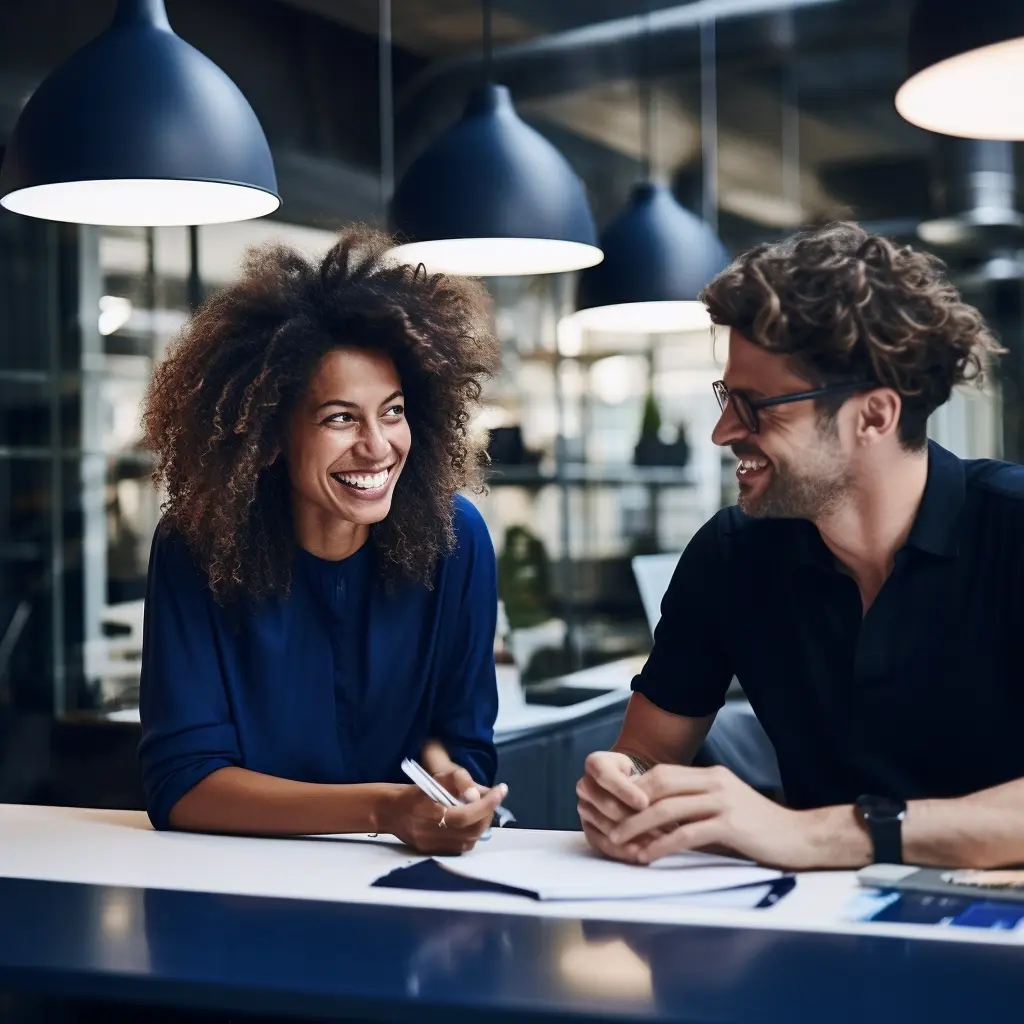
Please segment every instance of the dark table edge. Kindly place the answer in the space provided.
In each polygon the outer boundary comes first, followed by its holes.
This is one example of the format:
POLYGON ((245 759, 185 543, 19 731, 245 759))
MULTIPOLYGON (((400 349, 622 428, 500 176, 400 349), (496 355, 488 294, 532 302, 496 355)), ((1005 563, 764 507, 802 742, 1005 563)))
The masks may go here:
MULTIPOLYGON (((0 963, 0 993, 74 1002, 95 1002, 199 1011, 233 1012, 246 1015, 393 1021, 457 1022, 487 1020, 541 1024, 570 1021, 600 1024, 665 1020, 664 1015, 611 1006, 605 1011, 593 1007, 542 1009, 527 1002, 499 1007, 384 996, 343 995, 339 993, 251 986, 174 978, 160 978, 147 973, 103 968, 72 970, 65 968, 15 967, 0 963)), ((892 946, 892 956, 907 945, 962 945, 943 940, 890 935, 806 931, 795 927, 772 928, 704 923, 626 922, 614 919, 548 918, 534 918, 555 923, 586 921, 614 926, 658 927, 681 932, 705 931, 770 934, 781 938, 792 934, 815 935, 820 941, 859 941, 877 947, 892 946)), ((443 915, 494 920, 532 916, 462 909, 336 901, 305 900, 293 897, 246 895, 232 897, 243 901, 322 905, 443 915)), ((200 897, 221 894, 198 890, 184 890, 2 877, 0 881, 23 882, 55 887, 113 891, 128 890, 200 897)), ((673 1015, 671 1019, 681 1024, 707 1024, 704 1017, 673 1015)), ((1005 954, 1020 947, 999 945, 987 947, 1005 954)))

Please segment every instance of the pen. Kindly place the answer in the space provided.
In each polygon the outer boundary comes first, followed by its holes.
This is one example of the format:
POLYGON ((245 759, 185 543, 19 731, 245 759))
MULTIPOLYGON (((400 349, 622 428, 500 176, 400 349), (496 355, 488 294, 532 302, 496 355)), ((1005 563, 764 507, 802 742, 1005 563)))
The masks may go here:
MULTIPOLYGON (((446 807, 453 807, 460 806, 466 803, 449 792, 415 760, 407 758, 401 764, 403 772, 428 796, 436 802, 446 807)), ((515 818, 511 811, 502 806, 498 806, 494 812, 500 828, 509 823, 515 822, 515 818)), ((490 828, 480 838, 485 841, 490 837, 490 828)))

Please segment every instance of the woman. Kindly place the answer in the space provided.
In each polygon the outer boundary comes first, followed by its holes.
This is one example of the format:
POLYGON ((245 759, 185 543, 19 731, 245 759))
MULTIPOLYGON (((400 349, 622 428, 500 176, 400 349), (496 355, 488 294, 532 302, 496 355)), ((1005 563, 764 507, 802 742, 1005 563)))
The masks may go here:
POLYGON ((500 349, 489 331, 486 292, 476 283, 418 272, 387 260, 387 237, 353 229, 319 262, 272 246, 249 254, 240 280, 202 305, 154 376, 144 414, 146 444, 157 456, 156 481, 166 489, 165 512, 150 559, 140 700, 143 730, 139 754, 154 827, 260 834, 388 832, 423 852, 459 852, 473 847, 504 795, 504 787, 489 788, 497 765, 492 733, 497 704, 493 651, 497 601, 494 551, 480 514, 457 492, 472 479, 481 455, 466 426, 484 380, 498 367, 500 349), (446 811, 405 781, 399 763, 414 756, 469 804, 446 811))

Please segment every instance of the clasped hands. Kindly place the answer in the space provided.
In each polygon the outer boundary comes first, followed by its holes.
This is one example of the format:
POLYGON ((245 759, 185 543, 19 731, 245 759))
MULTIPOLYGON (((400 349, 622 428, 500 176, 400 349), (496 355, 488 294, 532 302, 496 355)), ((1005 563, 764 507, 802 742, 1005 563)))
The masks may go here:
POLYGON ((635 775, 631 758, 617 752, 597 752, 588 757, 584 776, 577 785, 578 809, 584 832, 592 847, 611 859, 646 865, 670 854, 693 850, 710 850, 729 853, 780 868, 798 869, 814 866, 814 823, 807 813, 789 810, 764 797, 724 767, 698 768, 664 763, 641 775, 635 775))

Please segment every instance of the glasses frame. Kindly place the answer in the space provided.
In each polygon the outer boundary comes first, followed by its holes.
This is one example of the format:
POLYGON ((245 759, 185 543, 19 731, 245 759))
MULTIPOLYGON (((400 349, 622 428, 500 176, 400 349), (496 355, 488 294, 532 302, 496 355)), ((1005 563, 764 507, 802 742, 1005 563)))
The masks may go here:
POLYGON ((877 384, 863 380, 838 383, 810 390, 758 399, 752 399, 744 390, 730 390, 723 380, 713 382, 712 387, 722 413, 732 400, 737 417, 749 433, 759 433, 759 411, 765 408, 805 401, 843 392, 852 392, 877 387, 877 384))

